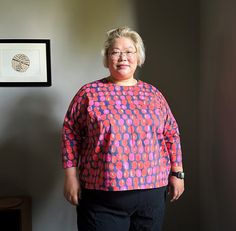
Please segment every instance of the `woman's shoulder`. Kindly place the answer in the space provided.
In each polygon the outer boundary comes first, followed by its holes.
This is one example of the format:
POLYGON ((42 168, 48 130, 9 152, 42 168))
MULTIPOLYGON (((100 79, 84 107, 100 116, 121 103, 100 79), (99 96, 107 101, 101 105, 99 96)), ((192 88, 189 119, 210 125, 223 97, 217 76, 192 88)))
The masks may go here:
POLYGON ((154 86, 153 84, 146 82, 140 80, 140 81, 142 85, 142 89, 145 89, 143 90, 148 91, 155 95, 155 96, 159 98, 159 100, 165 101, 165 98, 163 94, 162 95, 162 91, 157 87, 159 86, 154 86))
POLYGON ((102 85, 106 82, 106 78, 100 78, 102 79, 95 80, 87 83, 82 86, 81 89, 87 89, 96 88, 102 86, 104 86, 102 85))
POLYGON ((86 94, 88 92, 96 90, 96 88, 103 86, 104 83, 106 78, 100 78, 102 79, 95 80, 87 83, 81 86, 78 91, 77 94, 86 94))
POLYGON ((87 99, 97 91, 96 88, 98 89, 99 86, 103 85, 103 83, 105 80, 105 78, 101 78, 103 79, 96 80, 85 84, 80 87, 75 94, 72 99, 71 103, 72 105, 77 104, 82 102, 85 103, 87 99))
POLYGON ((154 93, 160 92, 159 91, 158 87, 153 85, 153 84, 140 80, 138 81, 141 83, 142 87, 143 88, 153 92, 154 93))

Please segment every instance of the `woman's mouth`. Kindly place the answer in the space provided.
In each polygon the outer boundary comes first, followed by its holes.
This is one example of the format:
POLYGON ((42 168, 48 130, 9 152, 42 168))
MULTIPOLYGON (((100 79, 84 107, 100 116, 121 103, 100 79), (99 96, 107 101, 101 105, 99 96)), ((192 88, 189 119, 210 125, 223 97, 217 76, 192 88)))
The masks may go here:
POLYGON ((120 69, 124 69, 128 67, 129 67, 129 65, 121 64, 122 65, 118 65, 116 66, 120 69))

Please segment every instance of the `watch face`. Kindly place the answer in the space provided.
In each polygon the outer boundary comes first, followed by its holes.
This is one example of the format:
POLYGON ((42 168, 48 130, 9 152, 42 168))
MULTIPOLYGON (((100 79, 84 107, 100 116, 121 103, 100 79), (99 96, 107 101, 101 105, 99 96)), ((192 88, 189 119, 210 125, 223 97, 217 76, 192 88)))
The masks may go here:
POLYGON ((177 177, 181 179, 184 179, 184 172, 178 172, 178 176, 177 177))

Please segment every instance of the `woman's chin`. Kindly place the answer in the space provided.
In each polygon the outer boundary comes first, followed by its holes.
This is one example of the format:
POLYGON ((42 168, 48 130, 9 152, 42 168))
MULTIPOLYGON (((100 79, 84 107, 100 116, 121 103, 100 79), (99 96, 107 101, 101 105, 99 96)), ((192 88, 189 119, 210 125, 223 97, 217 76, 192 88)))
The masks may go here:
POLYGON ((122 76, 125 77, 132 76, 131 72, 130 74, 130 69, 129 71, 126 67, 126 70, 125 68, 123 69, 119 69, 117 70, 117 74, 122 76))

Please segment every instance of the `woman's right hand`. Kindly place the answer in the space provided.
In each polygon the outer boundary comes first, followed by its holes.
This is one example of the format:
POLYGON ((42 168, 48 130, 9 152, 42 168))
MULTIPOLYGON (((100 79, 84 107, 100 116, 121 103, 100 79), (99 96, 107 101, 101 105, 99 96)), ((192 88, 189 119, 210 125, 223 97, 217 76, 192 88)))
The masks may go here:
POLYGON ((69 169, 65 169, 65 173, 64 190, 64 196, 68 202, 69 202, 73 205, 77 205, 79 204, 80 196, 80 186, 76 173, 76 168, 67 168, 69 169))

